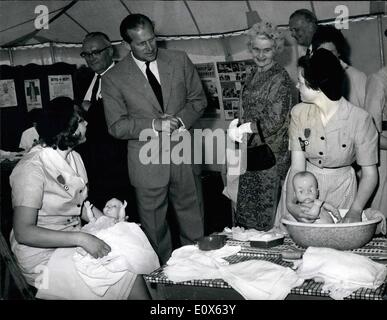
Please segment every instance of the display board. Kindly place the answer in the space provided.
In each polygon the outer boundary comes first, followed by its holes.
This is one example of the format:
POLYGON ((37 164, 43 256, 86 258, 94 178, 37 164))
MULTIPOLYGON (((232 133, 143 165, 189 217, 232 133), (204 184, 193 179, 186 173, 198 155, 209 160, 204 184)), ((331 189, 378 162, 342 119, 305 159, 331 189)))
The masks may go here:
POLYGON ((231 120, 238 116, 240 95, 241 89, 248 74, 254 71, 255 63, 251 60, 240 60, 242 61, 216 62, 196 64, 197 69, 205 90, 208 102, 208 106, 203 115, 202 118, 218 118, 224 120, 231 120))

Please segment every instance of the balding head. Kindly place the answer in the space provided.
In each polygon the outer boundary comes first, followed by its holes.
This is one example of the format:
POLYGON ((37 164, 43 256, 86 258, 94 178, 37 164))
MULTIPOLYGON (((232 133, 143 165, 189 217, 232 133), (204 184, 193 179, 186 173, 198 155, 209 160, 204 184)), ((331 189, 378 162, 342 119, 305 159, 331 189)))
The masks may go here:
POLYGON ((306 9, 301 9, 296 11, 290 16, 289 21, 289 29, 292 35, 296 40, 298 44, 307 47, 311 44, 313 36, 317 29, 317 19, 313 13, 306 9))
POLYGON ((113 62, 113 55, 114 53, 109 37, 105 34, 101 32, 93 32, 86 35, 83 41, 81 56, 85 59, 88 66, 95 72, 99 74, 103 73, 113 62))

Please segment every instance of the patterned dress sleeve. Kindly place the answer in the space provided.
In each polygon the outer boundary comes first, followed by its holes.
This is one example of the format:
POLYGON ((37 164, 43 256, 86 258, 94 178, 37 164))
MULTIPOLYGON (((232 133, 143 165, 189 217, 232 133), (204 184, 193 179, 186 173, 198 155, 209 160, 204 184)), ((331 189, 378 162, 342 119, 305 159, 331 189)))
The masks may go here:
MULTIPOLYGON (((276 134, 287 122, 289 118, 289 112, 292 106, 291 84, 290 80, 282 72, 272 78, 268 95, 266 99, 258 99, 264 106, 261 110, 262 114, 261 116, 260 123, 264 136, 267 138, 276 134)), ((257 132, 256 123, 253 123, 252 128, 253 132, 257 132)))

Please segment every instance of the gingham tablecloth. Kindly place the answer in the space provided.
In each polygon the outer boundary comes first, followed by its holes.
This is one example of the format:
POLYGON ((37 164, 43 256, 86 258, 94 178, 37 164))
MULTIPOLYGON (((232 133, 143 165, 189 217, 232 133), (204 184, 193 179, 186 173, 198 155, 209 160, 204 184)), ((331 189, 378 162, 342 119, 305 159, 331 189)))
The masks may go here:
MULTIPOLYGON (((291 249, 296 249, 301 251, 305 250, 294 243, 290 238, 286 237, 283 244, 278 246, 266 249, 261 248, 251 247, 248 241, 245 242, 227 239, 227 245, 242 245, 242 250, 235 255, 225 258, 229 263, 236 263, 252 259, 266 260, 286 267, 292 267, 293 263, 282 259, 281 252, 291 249)), ((375 238, 362 248, 348 251, 366 256, 378 262, 387 263, 387 238, 375 238)), ((345 299, 381 300, 387 299, 387 277, 385 283, 375 290, 363 288, 356 291, 345 299)), ((300 286, 292 289, 291 294, 305 295, 314 296, 329 297, 328 293, 322 290, 323 283, 318 283, 312 280, 307 280, 300 286)), ((227 288, 231 288, 228 283, 221 279, 209 279, 205 280, 195 280, 180 282, 178 284, 180 285, 206 287, 227 288)), ((150 283, 172 285, 176 283, 169 280, 163 272, 163 266, 148 275, 144 276, 145 280, 150 283)))

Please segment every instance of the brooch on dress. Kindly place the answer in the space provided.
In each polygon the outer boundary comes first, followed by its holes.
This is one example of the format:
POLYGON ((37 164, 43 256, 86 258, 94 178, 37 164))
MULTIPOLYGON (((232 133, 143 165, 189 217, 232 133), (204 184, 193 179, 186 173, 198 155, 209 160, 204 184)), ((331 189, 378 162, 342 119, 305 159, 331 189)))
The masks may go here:
POLYGON ((57 180, 60 184, 62 184, 66 192, 67 190, 68 192, 69 188, 65 183, 65 180, 63 176, 62 175, 58 175, 57 180))
POLYGON ((302 150, 303 151, 305 152, 305 150, 306 152, 305 147, 309 145, 309 141, 308 140, 304 140, 300 137, 298 137, 299 142, 302 150))

